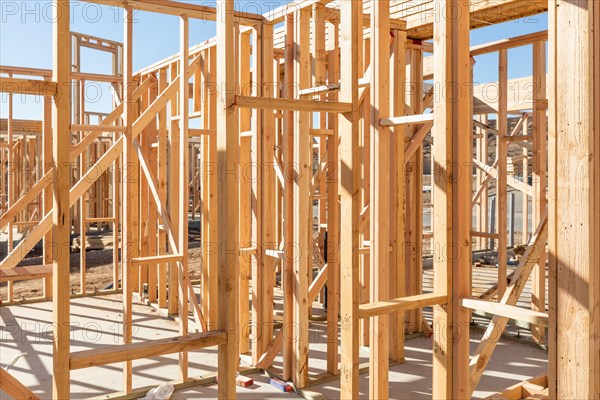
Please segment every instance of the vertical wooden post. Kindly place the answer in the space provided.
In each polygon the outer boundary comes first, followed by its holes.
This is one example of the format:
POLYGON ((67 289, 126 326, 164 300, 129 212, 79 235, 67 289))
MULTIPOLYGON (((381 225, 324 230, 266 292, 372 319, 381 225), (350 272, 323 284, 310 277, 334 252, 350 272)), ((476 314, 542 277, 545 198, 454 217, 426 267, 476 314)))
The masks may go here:
MULTIPOLYGON (((121 225, 120 222, 121 219, 120 214, 121 210, 120 203, 121 171, 121 155, 113 162, 112 169, 112 196, 113 238, 114 247, 113 252, 113 289, 119 289, 119 231, 121 225)), ((118 137, 114 137, 113 144, 118 140, 118 137)))
POLYGON ((550 352, 550 398, 600 399, 600 260, 597 253, 600 243, 600 145, 599 133, 600 129, 600 73, 598 66, 600 55, 600 3, 593 1, 575 0, 551 2, 549 15, 552 83, 553 91, 550 104, 552 119, 550 129, 550 202, 551 206, 549 240, 550 268, 557 275, 550 280, 552 297, 550 312, 550 344, 556 344, 556 351, 550 352))
MULTIPOLYGON (((167 122, 167 110, 163 108, 158 114, 158 194, 162 204, 167 204, 167 143, 168 139, 167 122)), ((158 307, 163 308, 167 307, 167 285, 168 287, 167 272, 168 264, 160 264, 158 267, 158 307)), ((158 238, 158 248, 159 254, 166 254, 167 235, 164 229, 159 229, 158 238)), ((158 87, 160 93, 167 87, 167 71, 163 67, 158 73, 158 87)))
MULTIPOLYGON (((239 224, 240 246, 244 248, 252 248, 252 230, 257 228, 252 222, 252 184, 257 178, 253 176, 252 143, 256 137, 245 136, 240 138, 240 165, 241 169, 240 190, 240 220, 239 224)), ((240 256, 240 308, 239 312, 240 334, 239 353, 243 354, 248 352, 250 348, 250 319, 249 304, 250 282, 252 277, 251 264, 256 265, 256 262, 252 263, 252 259, 256 260, 256 254, 251 255, 247 253, 240 256)), ((250 95, 252 79, 251 75, 250 58, 252 49, 250 38, 251 32, 241 33, 240 42, 240 59, 239 74, 240 88, 242 95, 250 95)), ((239 109, 240 132, 246 132, 251 130, 252 110, 246 109, 239 109)), ((254 296, 252 302, 253 306, 256 301, 254 296)), ((257 288, 254 281, 253 288, 257 288)), ((252 294, 255 296, 255 289, 252 294)))
MULTIPOLYGON (((86 219, 89 217, 91 200, 90 195, 91 191, 87 190, 81 197, 79 201, 79 216, 80 252, 80 283, 79 294, 85 294, 87 285, 86 280, 87 267, 86 263, 87 259, 86 249, 87 241, 87 224, 86 219)), ((81 78, 74 86, 76 102, 76 120, 80 125, 89 123, 85 117, 85 81, 81 78)), ((87 170, 90 160, 90 153, 89 149, 85 149, 81 154, 79 160, 79 178, 83 177, 87 170)), ((74 56, 74 60, 79 73, 81 58, 79 37, 75 41, 74 56)), ((85 132, 79 132, 80 141, 84 136, 85 132)), ((97 145, 100 145, 101 140, 97 140, 97 145)))
MULTIPOLYGON (((546 108, 543 102, 546 98, 547 75, 546 70, 546 42, 538 42, 533 44, 533 98, 534 102, 533 119, 533 172, 532 170, 534 194, 532 226, 537 226, 547 211, 547 117, 546 108)), ((532 301, 531 308, 535 311, 546 312, 546 252, 544 248, 540 253, 539 259, 532 272, 532 301)), ((540 343, 545 343, 545 327, 534 325, 531 327, 533 339, 540 343)))
MULTIPOLYGON (((124 143, 123 204, 122 259, 123 270, 122 274, 123 298, 123 343, 132 343, 132 296, 134 288, 134 279, 133 269, 137 267, 132 263, 132 258, 137 256, 139 249, 138 245, 139 231, 139 220, 137 216, 139 203, 139 195, 137 159, 133 145, 133 136, 132 127, 134 120, 134 100, 130 97, 133 90, 132 72, 133 32, 133 11, 132 7, 125 7, 124 56, 123 62, 124 74, 123 94, 125 135, 126 139, 124 143)), ((132 362, 127 360, 124 364, 123 376, 124 380, 124 392, 130 393, 132 389, 132 362)))
POLYGON ((434 76, 435 80, 434 119, 434 196, 435 205, 433 220, 434 242, 437 246, 434 256, 434 292, 447 295, 447 304, 434 306, 433 398, 470 398, 469 359, 469 312, 459 306, 459 298, 470 295, 470 282, 464 278, 469 276, 470 263, 471 191, 471 147, 463 144, 472 142, 469 90, 466 86, 470 84, 469 11, 468 4, 461 0, 435 0, 436 20, 434 24, 434 76))
MULTIPOLYGON (((481 192, 479 200, 479 206, 480 224, 477 229, 482 232, 488 232, 489 206, 488 189, 489 185, 485 184, 481 192)), ((487 164, 489 147, 488 144, 488 132, 485 128, 478 131, 484 136, 478 140, 477 157, 483 163, 487 164)), ((483 183, 487 176, 485 172, 478 169, 477 173, 479 177, 478 184, 483 183)), ((487 249, 488 239, 480 238, 479 241, 479 247, 482 249, 487 249)), ((487 125, 487 114, 478 116, 479 121, 487 125)))
MULTIPOLYGON (((422 259, 423 203, 423 146, 420 147, 406 164, 405 176, 406 180, 406 201, 405 250, 407 295, 417 295, 422 293, 422 259)), ((410 57, 409 68, 410 90, 408 97, 409 104, 414 114, 423 113, 423 52, 419 49, 413 49, 409 51, 410 57)), ((420 330, 422 310, 417 308, 406 313, 405 329, 407 333, 413 333, 420 330)), ((405 142, 407 146, 420 127, 414 127, 405 131, 405 142)))
MULTIPOLYGON (((387 300, 389 292, 389 239, 390 155, 390 128, 378 125, 381 118, 389 118, 390 100, 389 78, 390 62, 390 41, 389 0, 373 0, 372 4, 371 21, 371 85, 370 89, 371 115, 371 180, 370 220, 371 242, 370 260, 371 268, 371 302, 387 300)), ((389 314, 371 318, 370 323, 371 332, 370 339, 371 358, 370 362, 369 397, 376 399, 388 399, 389 342, 389 314)))
POLYGON ((497 149, 496 153, 498 165, 498 178, 496 183, 497 213, 497 223, 498 245, 497 252, 498 274, 498 285, 499 301, 506 289, 507 283, 506 279, 507 275, 507 156, 508 143, 506 140, 508 133, 508 49, 503 49, 499 51, 499 90, 498 103, 497 126, 498 130, 497 141, 497 149))
MULTIPOLYGON (((284 116, 283 139, 283 164, 285 182, 284 191, 284 242, 283 279, 284 301, 284 318, 283 327, 284 331, 283 354, 283 378, 287 380, 291 379, 293 374, 293 334, 294 330, 293 321, 293 288, 294 276, 293 233, 294 217, 293 198, 294 172, 293 168, 294 146, 294 134, 293 111, 285 111, 284 116)), ((294 99, 294 58, 295 54, 294 45, 294 27, 296 22, 293 14, 288 14, 285 21, 286 37, 284 72, 285 83, 283 97, 289 99, 294 99)))
MULTIPOLYGON (((14 200, 16 179, 15 175, 17 171, 14 154, 13 117, 13 95, 11 92, 8 96, 8 100, 7 133, 7 162, 8 166, 7 175, 7 210, 11 208, 14 200)), ((7 254, 10 254, 14 247, 13 226, 12 222, 14 219, 13 217, 7 225, 7 254)), ((14 301, 14 282, 9 280, 7 287, 7 301, 10 302, 14 301)), ((9 73, 9 77, 13 76, 9 73)))
MULTIPOLYGON (((44 96, 44 119, 42 137, 42 146, 43 176, 52 168, 53 164, 52 146, 53 138, 52 99, 50 96, 44 96)), ((52 230, 44 236, 43 249, 43 264, 48 265, 52 263, 52 230)), ((52 188, 49 184, 43 192, 43 201, 42 214, 45 215, 53 208, 52 192, 52 188)), ((44 278, 44 297, 49 301, 52 296, 52 278, 44 278)))
MULTIPOLYGON (((264 223, 262 201, 262 167, 263 162, 262 157, 262 113, 260 109, 253 109, 252 114, 252 122, 253 140, 252 147, 253 157, 257 164, 257 175, 252 183, 252 189, 255 199, 253 204, 252 233, 252 238, 261 254, 257 253, 252 265, 252 299, 253 321, 253 340, 252 345, 253 363, 255 364, 264 352, 271 338, 265 332, 265 319, 263 302, 268 302, 264 295, 266 291, 264 275, 266 271, 262 268, 262 260, 267 257, 262 246, 262 224, 264 223)), ((252 94, 256 96, 261 96, 261 70, 263 61, 262 56, 262 28, 258 24, 253 31, 252 44, 253 49, 252 56, 252 79, 253 83, 252 94)), ((240 110, 241 114, 245 110, 240 110)))
MULTIPOLYGON (((206 184, 208 185, 209 191, 208 201, 209 205, 208 222, 209 220, 208 241, 208 257, 207 261, 208 275, 208 311, 206 314, 207 325, 213 330, 217 325, 220 301, 215 301, 218 297, 220 263, 218 261, 218 247, 219 243, 218 234, 219 227, 218 214, 218 205, 220 193, 218 189, 218 172, 217 135, 210 135, 208 139, 208 166, 209 170, 206 184)), ((217 129, 217 106, 219 92, 220 88, 218 86, 219 72, 217 68, 217 46, 213 46, 208 50, 209 58, 209 63, 208 67, 210 80, 210 89, 208 105, 209 110, 208 119, 208 127, 211 129, 217 129)))
MULTIPOLYGON (((169 213, 171 220, 173 233, 178 241, 178 233, 180 229, 179 208, 181 203, 179 197, 180 193, 179 186, 179 171, 181 162, 179 148, 180 146, 179 119, 171 119, 171 124, 169 132, 169 144, 168 148, 169 154, 169 171, 168 182, 169 186, 168 190, 169 194, 169 213)), ((169 279, 168 312, 171 315, 178 313, 179 303, 179 287, 179 269, 176 262, 169 263, 169 279)), ((177 116, 180 110, 179 95, 175 94, 171 101, 171 116, 177 116)), ((179 72, 178 62, 171 63, 170 72, 171 82, 176 78, 179 72)))
MULTIPOLYGON (((269 343, 273 337, 273 295, 275 263, 273 258, 265 255, 265 250, 277 250, 275 219, 276 204, 275 197, 276 182, 274 177, 273 162, 275 155, 275 122, 272 110, 262 110, 260 119, 261 125, 258 131, 260 147, 259 167, 260 173, 260 203, 261 211, 260 238, 258 248, 262 252, 258 257, 258 262, 262 269, 262 296, 261 303, 263 323, 261 327, 262 335, 269 343)), ((259 92, 266 98, 273 98, 275 86, 273 82, 273 25, 269 23, 262 23, 261 28, 261 39, 258 44, 261 48, 256 50, 260 55, 260 77, 256 82, 260 85, 259 92)))
MULTIPOLYGON (((179 94, 180 98, 179 105, 179 158, 180 162, 179 169, 179 211, 178 250, 183 257, 179 265, 179 323, 179 332, 182 337, 188 334, 188 292, 189 277, 188 270, 188 212, 189 204, 188 171, 189 147, 188 143, 189 113, 189 79, 187 79, 189 68, 188 64, 189 54, 189 20, 186 14, 180 17, 180 83, 179 94)), ((188 352, 181 352, 179 356, 179 374, 181 382, 186 382, 188 378, 188 352)))
POLYGON ((362 26, 362 2, 349 1, 340 3, 341 18, 340 25, 340 77, 342 82, 339 99, 352 104, 352 112, 339 116, 339 131, 345 133, 340 144, 340 162, 339 166, 341 203, 340 236, 340 253, 341 285, 340 289, 341 305, 341 366, 340 399, 356 399, 358 395, 359 359, 359 321, 358 317, 359 295, 359 234, 358 219, 361 201, 360 194, 359 121, 358 80, 359 41, 363 40, 356 26, 362 26))
POLYGON ((238 365, 238 351, 236 322, 238 317, 238 299, 239 289, 237 280, 239 273, 239 228, 238 224, 239 208, 239 133, 237 108, 235 104, 236 86, 236 30, 234 24, 234 0, 218 0, 217 5, 217 79, 219 91, 219 101, 216 111, 217 131, 221 133, 217 137, 218 203, 218 280, 219 310, 218 329, 227 333, 227 342, 218 346, 218 375, 219 381, 218 394, 220 399, 236 399, 235 378, 238 365))
POLYGON ((69 193, 70 187, 70 176, 69 147, 64 143, 70 143, 71 103, 70 73, 71 69, 70 48, 70 2, 54 0, 52 9, 53 15, 53 79, 59 89, 54 99, 53 116, 53 156, 54 164, 57 169, 52 185, 53 206, 52 221, 52 235, 54 242, 52 248, 53 278, 53 356, 52 397, 58 399, 70 399, 70 371, 69 367, 70 347, 70 230, 71 226, 69 193))
MULTIPOLYGON (((394 163, 392 171, 390 189, 394 188, 390 195, 392 200, 390 206, 390 212, 396 217, 390 223, 390 233, 393 238, 393 251, 390 260, 390 298, 404 297, 406 292, 405 231, 405 175, 404 140, 406 127, 395 127, 391 137, 390 156, 394 163)), ((394 39, 392 59, 390 65, 390 86, 393 90, 392 94, 393 116, 400 116, 405 115, 406 83, 406 45, 407 35, 405 31, 393 30, 394 39)), ((390 326, 390 336, 393 340, 390 344, 390 358, 396 361, 404 361, 404 313, 397 313, 391 317, 390 326)))
MULTIPOLYGON (((326 9, 324 5, 317 3, 312 6, 313 17, 311 21, 311 31, 313 32, 312 49, 312 53, 314 58, 313 69, 313 86, 316 87, 326 84, 326 71, 327 67, 326 50, 326 24, 325 15, 326 9)), ((327 231, 324 226, 327 222, 327 201, 326 197, 321 197, 318 201, 318 230, 319 234, 323 234, 327 231)), ((318 157, 319 163, 323 162, 327 156, 327 138, 321 136, 318 143, 318 157)), ((326 113, 320 112, 318 124, 320 129, 326 129, 327 125, 326 113)), ((319 187, 319 194, 325 196, 327 184, 326 180, 321 180, 319 187)), ((319 100, 325 100, 326 96, 324 93, 319 96, 319 100)))
MULTIPOLYGON (((312 148, 312 139, 309 134, 311 112, 299 111, 294 113, 294 168, 296 172, 293 189, 294 197, 293 201, 294 219, 293 240, 294 246, 294 292, 293 296, 295 333, 294 342, 294 383, 301 388, 305 387, 308 383, 309 323, 308 319, 309 311, 308 297, 309 273, 312 269, 312 206, 310 188, 310 181, 313 169, 312 148)), ((308 88, 311 82, 310 75, 311 67, 310 36, 305 33, 310 31, 310 10, 300 9, 295 13, 294 38, 295 53, 294 62, 295 66, 294 83, 296 94, 295 98, 299 98, 297 93, 299 89, 308 88)))
MULTIPOLYGON (((528 242, 529 233, 529 196, 526 192, 522 192, 522 200, 523 204, 522 209, 522 238, 521 243, 524 244, 528 242)), ((529 174, 529 149, 524 147, 522 150, 523 159, 522 166, 522 177, 524 182, 528 182, 529 174)), ((522 130, 522 135, 527 135, 529 130, 528 123, 529 125, 529 117, 525 115, 523 117, 524 120, 522 130)), ((485 171, 478 171, 483 175, 485 171)))
MULTIPOLYGON (((328 117, 329 129, 334 130, 334 135, 328 138, 327 145, 328 162, 331 168, 327 173, 328 178, 327 183, 327 261, 328 265, 327 290, 327 319, 328 323, 327 358, 328 362, 327 367, 329 373, 335 375, 339 374, 339 345, 338 333, 339 327, 340 301, 340 216, 339 189, 339 140, 338 116, 330 112, 328 117)), ((340 59, 338 25, 333 25, 330 31, 334 45, 334 50, 328 56, 328 76, 330 83, 339 81, 340 59)), ((335 101, 339 98, 337 93, 333 93, 328 96, 331 101, 335 101)))

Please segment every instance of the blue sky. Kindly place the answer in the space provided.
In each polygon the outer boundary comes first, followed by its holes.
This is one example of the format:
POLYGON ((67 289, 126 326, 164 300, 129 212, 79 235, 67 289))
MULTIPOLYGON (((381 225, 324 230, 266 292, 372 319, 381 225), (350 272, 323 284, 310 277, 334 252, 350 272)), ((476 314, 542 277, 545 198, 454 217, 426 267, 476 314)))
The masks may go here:
MULTIPOLYGON (((50 0, 0 0, 0 64, 38 68, 52 68, 52 41, 50 0)), ((134 71, 142 68, 176 53, 179 51, 179 17, 139 12, 134 27, 134 71)), ((116 41, 123 41, 123 15, 121 9, 82 2, 72 1, 72 30, 116 41)), ((474 30, 471 35, 472 46, 479 44, 547 29, 547 16, 543 14, 537 16, 474 30)), ((509 79, 531 75, 531 48, 524 47, 509 51, 509 79)), ((111 59, 107 54, 85 48, 82 58, 82 71, 96 73, 110 73, 111 59)), ((488 82, 497 80, 497 55, 477 57, 474 78, 476 82, 488 82)), ((15 118, 32 119, 41 117, 41 103, 34 103, 30 97, 14 96, 15 118)), ((215 25, 211 22, 190 20, 190 45, 201 43, 215 35, 215 25)), ((247 11, 265 13, 283 4, 287 4, 290 0, 245 0, 236 2, 238 7, 247 11)), ((111 111, 106 109, 109 99, 105 84, 95 84, 89 91, 103 93, 96 102, 89 105, 89 109, 96 111, 111 111)), ((6 117, 6 95, 1 95, 0 116, 6 117)), ((202 0, 196 2, 207 5, 215 4, 208 1, 202 0)))

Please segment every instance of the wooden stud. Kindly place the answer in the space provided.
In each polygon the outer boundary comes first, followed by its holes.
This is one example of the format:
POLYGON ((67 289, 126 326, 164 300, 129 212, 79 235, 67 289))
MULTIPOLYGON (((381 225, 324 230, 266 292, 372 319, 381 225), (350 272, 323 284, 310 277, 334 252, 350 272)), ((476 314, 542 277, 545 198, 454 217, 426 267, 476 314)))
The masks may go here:
MULTIPOLYGON (((533 45, 533 97, 534 101, 533 120, 533 163, 532 180, 534 188, 533 215, 532 225, 538 224, 542 216, 547 213, 547 125, 547 115, 546 108, 540 105, 540 100, 546 99, 546 83, 547 79, 546 66, 546 42, 538 42, 533 45)), ((532 273, 532 310, 544 313, 546 312, 546 252, 542 251, 539 260, 532 273)), ((545 343, 545 328, 532 325, 532 334, 537 343, 545 343)))
MULTIPOLYGON (((276 182, 274 177, 272 161, 275 157, 275 122, 272 110, 262 110, 260 131, 259 149, 261 154, 259 158, 260 178, 260 204, 261 210, 260 214, 262 221, 258 226, 260 230, 260 237, 256 247, 265 251, 279 248, 275 236, 276 232, 275 223, 276 214, 275 195, 275 188, 276 182)), ((274 260, 270 257, 266 257, 263 252, 259 257, 258 262, 262 269, 262 287, 261 296, 262 318, 261 335, 270 341, 273 336, 273 288, 275 284, 275 267, 274 260)), ((275 88, 272 81, 273 73, 273 26, 269 24, 261 24, 261 36, 256 49, 261 61, 255 65, 260 66, 259 78, 257 82, 260 86, 259 90, 264 97, 273 97, 275 88)))
POLYGON ((597 136, 600 129, 599 105, 600 91, 600 74, 597 67, 600 54, 600 8, 598 2, 561 0, 551 4, 550 34, 551 63, 556 62, 551 80, 556 103, 551 103, 551 114, 556 114, 551 131, 551 157, 550 202, 554 203, 551 210, 550 269, 555 271, 556 277, 552 280, 555 303, 550 311, 550 320, 557 319, 554 328, 556 351, 550 354, 553 358, 549 360, 552 374, 549 384, 551 388, 550 396, 558 398, 600 398, 600 269, 600 261, 597 256, 600 234, 600 215, 598 211, 600 180, 600 141, 597 136))
MULTIPOLYGON (((283 330, 287 339, 283 343, 283 378, 287 380, 292 379, 293 373, 293 340, 289 340, 294 331, 293 303, 294 259, 293 249, 294 243, 294 195, 293 191, 294 179, 293 167, 294 163, 294 133, 295 127, 293 119, 295 114, 291 111, 284 111, 283 138, 283 159, 285 178, 283 206, 284 210, 284 242, 285 256, 283 262, 284 317, 283 330)), ((295 66, 294 35, 296 21, 293 14, 289 14, 285 20, 286 38, 284 73, 284 83, 283 98, 294 99, 295 66)))
POLYGON ((497 252, 498 276, 498 285, 499 293, 504 293, 506 287, 507 265, 507 175, 507 157, 508 143, 504 140, 508 133, 508 116, 507 112, 508 102, 508 52, 505 48, 499 51, 499 92, 497 122, 498 131, 497 150, 497 177, 496 186, 497 210, 496 214, 497 224, 498 243, 497 252))
MULTIPOLYGON (((294 202, 294 227, 293 231, 294 255, 294 273, 293 310, 295 329, 293 356, 295 370, 293 375, 295 385, 302 389, 308 385, 309 324, 308 319, 310 304, 308 304, 309 273, 312 269, 312 205, 310 189, 310 177, 312 173, 312 153, 311 138, 308 134, 311 123, 311 113, 296 111, 294 115, 294 161, 295 177, 293 186, 294 202)), ((295 53, 294 58, 295 86, 296 90, 308 87, 310 83, 310 64, 311 60, 310 49, 310 39, 306 34, 310 28, 310 10, 302 9, 295 16, 296 22, 294 26, 294 41, 295 53)))
POLYGON ((52 185, 53 208, 52 215, 52 236, 54 244, 52 248, 53 276, 53 356, 52 397, 69 400, 70 396, 70 373, 68 368, 70 348, 70 276, 70 204, 69 197, 70 175, 68 148, 64 143, 70 143, 71 95, 69 90, 71 81, 70 74, 71 69, 70 48, 70 7, 69 2, 54 0, 52 9, 53 17, 53 80, 61 88, 68 88, 57 93, 54 99, 54 103, 52 119, 53 123, 53 161, 56 168, 61 168, 62 173, 58 174, 52 185))
MULTIPOLYGON (((209 277, 208 286, 208 298, 209 304, 206 316, 208 326, 216 327, 219 313, 219 301, 215 301, 218 297, 219 274, 218 247, 219 242, 218 237, 219 222, 217 209, 218 205, 220 192, 217 190, 219 177, 218 172, 217 136, 209 136, 208 147, 208 166, 213 170, 208 176, 208 186, 210 191, 208 199, 209 205, 209 228, 208 237, 209 253, 207 263, 208 273, 209 277)), ((210 73, 211 91, 209 95, 209 113, 208 118, 209 124, 208 128, 213 129, 217 129, 217 112, 218 92, 217 79, 221 79, 218 74, 217 67, 217 48, 215 46, 209 49, 209 69, 210 73)))
MULTIPOLYGON (((179 334, 184 337, 188 334, 188 305, 188 285, 189 281, 188 262, 188 252, 183 249, 188 249, 188 214, 189 204, 188 171, 189 156, 188 147, 189 109, 189 93, 188 89, 189 83, 188 73, 189 45, 189 18, 183 14, 180 18, 180 55, 179 72, 180 76, 179 101, 179 158, 180 162, 178 175, 179 183, 179 213, 177 217, 179 221, 178 234, 178 249, 181 249, 182 259, 178 264, 179 268, 178 275, 179 305, 178 309, 179 315, 179 334)), ((179 374, 181 382, 186 382, 188 378, 188 352, 179 352, 179 374)))
MULTIPOLYGON (((252 170, 251 144, 252 137, 241 138, 240 149, 240 166, 241 170, 240 189, 240 219, 239 223, 240 245, 247 248, 252 246, 252 194, 252 184, 254 177, 248 173, 252 170)), ((250 307, 249 303, 250 289, 250 281, 253 274, 251 270, 252 258, 248 255, 240 255, 240 297, 239 320, 240 332, 239 353, 244 354, 250 350, 250 307)), ((240 41, 239 80, 242 93, 249 93, 251 86, 250 56, 251 58, 250 32, 241 34, 240 41)), ((239 111, 240 125, 240 131, 250 130, 252 115, 250 110, 245 109, 239 111)), ((257 299, 253 298, 252 304, 258 303, 257 299)), ((253 283, 253 289, 257 286, 253 283)))
MULTIPOLYGON (((405 127, 396 127, 391 138, 390 157, 392 162, 390 190, 393 201, 390 202, 390 212, 393 217, 390 221, 390 233, 393 250, 390 256, 390 297, 404 297, 406 290, 405 231, 405 162, 404 145, 405 127)), ((394 41, 392 47, 392 58, 390 64, 390 87, 395 88, 392 92, 392 112, 396 115, 401 115, 405 113, 406 85, 406 44, 407 40, 405 31, 393 30, 394 41)), ((390 317, 390 359, 396 361, 404 361, 404 313, 398 313, 390 317)))
POLYGON ((447 305, 434 305, 433 398, 469 398, 471 394, 467 370, 469 359, 469 312, 459 306, 458 298, 470 296, 471 284, 464 277, 469 276, 471 252, 470 238, 471 216, 470 198, 471 194, 471 174, 456 167, 470 164, 472 148, 463 144, 471 142, 471 121, 469 92, 462 90, 454 91, 453 88, 465 88, 470 82, 469 27, 469 12, 461 0, 436 0, 436 21, 434 25, 435 88, 436 94, 434 102, 434 131, 435 143, 433 147, 434 167, 434 211, 433 220, 434 242, 445 247, 434 254, 434 293, 447 295, 447 305))
MULTIPOLYGON (((327 173, 327 264, 328 268, 327 277, 327 359, 327 369, 329 373, 335 375, 339 375, 339 342, 338 335, 340 319, 340 210, 339 192, 339 147, 340 141, 338 125, 338 119, 335 114, 328 114, 328 120, 329 128, 333 131, 333 135, 327 138, 327 149, 329 169, 327 173)), ((338 81, 340 72, 339 31, 339 26, 333 25, 331 29, 335 51, 328 54, 328 78, 332 81, 338 81)), ((330 93, 327 98, 334 100, 338 99, 338 93, 330 93)))
MULTIPOLYGON (((371 302, 388 300, 389 292, 389 256, 390 233, 389 229, 390 167, 390 127, 375 124, 371 124, 371 150, 374 155, 371 159, 371 194, 370 198, 371 242, 370 260, 371 266, 371 302)), ((389 0, 372 1, 371 24, 371 87, 370 91, 371 113, 371 121, 378 121, 389 117, 390 107, 390 41, 389 0)), ((369 396, 376 399, 387 399, 389 395, 388 391, 389 347, 389 315, 381 315, 371 319, 370 347, 371 351, 370 363, 369 396)))
MULTIPOLYGON (((124 166, 123 177, 123 214, 122 237, 122 263, 123 269, 122 276, 123 298, 123 342, 127 344, 132 342, 132 295, 134 288, 134 266, 130 259, 138 255, 139 221, 136 215, 138 211, 139 199, 138 183, 139 183, 135 151, 133 147, 133 133, 132 128, 135 111, 130 99, 130 92, 133 85, 132 79, 133 35, 133 10, 130 6, 125 11, 124 46, 124 84, 123 88, 124 118, 123 122, 126 129, 124 135, 125 139, 123 143, 123 162, 124 166)), ((123 369, 124 386, 122 391, 129 393, 132 389, 132 361, 125 361, 123 369)))
MULTIPOLYGON (((44 97, 44 120, 42 136, 42 151, 43 169, 44 175, 41 179, 46 186, 43 193, 43 200, 42 215, 47 215, 53 206, 52 193, 52 186, 47 183, 51 182, 45 178, 45 174, 49 174, 53 167, 52 157, 52 147, 53 139, 52 128, 53 124, 52 119, 52 101, 51 97, 44 97)), ((43 263, 47 265, 52 263, 52 232, 50 231, 44 236, 43 249, 43 263)), ((50 300, 52 296, 52 278, 46 278, 44 281, 44 296, 46 300, 50 300)))
POLYGON ((239 159, 239 130, 237 109, 234 104, 236 92, 236 73, 235 66, 237 41, 233 17, 234 7, 234 0, 218 0, 217 44, 218 48, 216 67, 219 92, 219 100, 216 110, 216 129, 223 134, 217 136, 217 159, 218 171, 221 177, 218 182, 218 259, 219 273, 218 278, 219 316, 218 321, 219 329, 227 334, 227 342, 218 346, 218 375, 219 381, 218 394, 220 399, 235 399, 235 378, 238 365, 238 348, 236 330, 236 321, 238 316, 239 294, 237 279, 239 275, 239 235, 238 231, 239 201, 238 167, 239 159))
MULTIPOLYGON (((167 157, 168 133, 167 112, 165 108, 158 113, 158 188, 160 200, 163 204, 167 204, 167 157)), ((168 263, 158 265, 158 284, 159 288, 158 297, 158 307, 163 308, 167 307, 167 285, 168 287, 167 273, 168 263)), ((167 249, 166 234, 163 230, 158 232, 158 254, 165 254, 167 249)), ((163 68, 159 70, 158 88, 161 93, 167 87, 167 70, 163 68)))
POLYGON ((359 70, 359 41, 363 39, 356 28, 362 16, 362 3, 352 1, 340 3, 341 18, 340 27, 340 77, 342 82, 347 82, 342 86, 339 100, 349 102, 353 105, 352 113, 339 116, 339 132, 346 132, 340 143, 340 184, 339 191, 341 196, 340 219, 340 253, 341 284, 340 288, 341 310, 341 344, 340 399, 357 399, 359 391, 358 383, 359 365, 359 320, 358 316, 359 296, 359 239, 358 218, 360 211, 360 195, 359 120, 358 88, 359 70))

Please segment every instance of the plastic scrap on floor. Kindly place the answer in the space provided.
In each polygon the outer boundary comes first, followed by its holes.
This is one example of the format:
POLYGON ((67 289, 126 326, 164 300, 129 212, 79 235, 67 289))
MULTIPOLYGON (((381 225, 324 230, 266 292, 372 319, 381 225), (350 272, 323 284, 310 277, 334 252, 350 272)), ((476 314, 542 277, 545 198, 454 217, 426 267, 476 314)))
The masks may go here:
POLYGON ((159 386, 150 390, 145 397, 140 400, 169 400, 174 392, 174 386, 168 383, 164 383, 159 386))

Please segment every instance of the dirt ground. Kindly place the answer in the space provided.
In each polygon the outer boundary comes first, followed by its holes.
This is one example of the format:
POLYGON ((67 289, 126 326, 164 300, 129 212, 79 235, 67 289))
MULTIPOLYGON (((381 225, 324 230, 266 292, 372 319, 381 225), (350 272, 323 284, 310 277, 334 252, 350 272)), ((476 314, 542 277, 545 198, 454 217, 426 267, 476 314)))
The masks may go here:
MULTIPOLYGON (((102 250, 90 250, 86 251, 86 291, 91 292, 98 290, 103 290, 113 283, 113 247, 108 247, 102 250)), ((27 281, 15 282, 13 292, 16 300, 39 297, 43 296, 43 280, 41 279, 27 281)), ((201 251, 197 236, 190 235, 189 240, 190 279, 200 279, 201 274, 200 269, 200 257, 201 251)), ((70 263, 71 267, 70 279, 71 283, 71 289, 73 293, 79 293, 80 289, 80 253, 77 251, 70 254, 71 259, 70 263)), ((32 254, 23 260, 18 266, 43 265, 42 254, 32 254)), ((0 296, 5 302, 7 299, 7 283, 3 281, 0 285, 0 296)))

